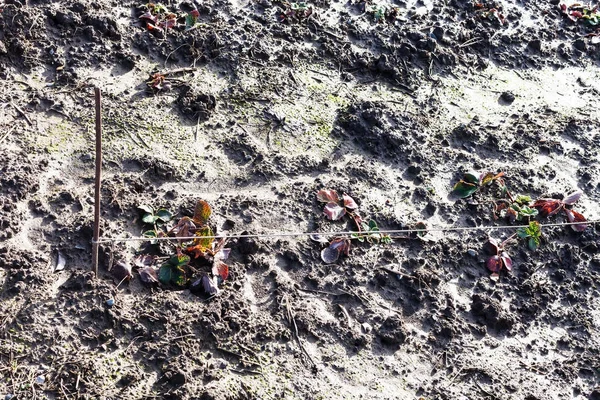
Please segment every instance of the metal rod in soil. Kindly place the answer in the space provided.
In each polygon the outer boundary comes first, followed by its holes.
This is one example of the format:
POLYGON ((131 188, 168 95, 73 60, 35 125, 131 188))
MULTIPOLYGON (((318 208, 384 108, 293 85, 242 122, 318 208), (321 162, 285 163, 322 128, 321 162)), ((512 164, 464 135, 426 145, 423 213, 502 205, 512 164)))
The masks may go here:
POLYGON ((99 88, 94 88, 95 100, 96 128, 96 147, 95 170, 95 191, 94 214, 94 227, 92 249, 92 264, 95 276, 98 276, 99 243, 98 243, 100 232, 100 213, 101 193, 102 149, 102 139, 101 92, 99 88))

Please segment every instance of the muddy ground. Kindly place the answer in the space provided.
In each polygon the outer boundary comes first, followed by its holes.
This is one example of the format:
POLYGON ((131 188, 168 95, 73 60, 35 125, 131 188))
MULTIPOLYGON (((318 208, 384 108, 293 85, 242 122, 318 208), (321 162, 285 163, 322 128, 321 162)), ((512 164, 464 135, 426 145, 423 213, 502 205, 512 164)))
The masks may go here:
MULTIPOLYGON (((515 230, 433 231, 422 238, 395 239, 392 244, 353 243, 350 254, 329 265, 320 260, 321 245, 304 236, 234 239, 228 242, 230 275, 213 298, 164 285, 144 286, 137 274, 122 286, 108 267, 120 261, 131 264, 136 252, 148 248, 138 242, 102 243, 99 278, 91 272, 94 159, 94 85, 103 91, 104 147, 102 206, 102 238, 137 237, 146 229, 138 205, 164 207, 179 217, 191 214, 197 199, 207 200, 214 209, 208 225, 220 233, 332 232, 354 228, 351 223, 327 221, 315 194, 328 187, 355 198, 364 217, 376 220, 381 229, 407 229, 424 220, 429 227, 506 226, 506 221, 493 219, 491 204, 499 195, 493 187, 465 200, 451 194, 453 184, 468 170, 505 172, 507 185, 516 193, 558 198, 577 189, 584 193, 575 208, 591 220, 599 218, 599 49, 594 28, 561 15, 558 2, 505 2, 476 5, 470 1, 357 3, 323 0, 307 2, 313 12, 278 1, 216 0, 162 3, 178 17, 174 29, 149 31, 140 17, 148 7, 132 1, 0 0, 0 395, 6 398, 339 399, 600 399, 600 243, 595 225, 580 233, 566 227, 544 227, 541 247, 533 252, 521 241, 509 247, 515 266, 494 282, 484 264, 486 237, 507 238, 515 230), (173 72, 160 92, 146 84, 155 72, 173 72), (183 16, 196 8, 200 14, 193 29, 185 30, 183 16), (503 14, 484 14, 495 6, 503 14)), ((163 244, 147 250, 166 257, 174 248, 163 244)))

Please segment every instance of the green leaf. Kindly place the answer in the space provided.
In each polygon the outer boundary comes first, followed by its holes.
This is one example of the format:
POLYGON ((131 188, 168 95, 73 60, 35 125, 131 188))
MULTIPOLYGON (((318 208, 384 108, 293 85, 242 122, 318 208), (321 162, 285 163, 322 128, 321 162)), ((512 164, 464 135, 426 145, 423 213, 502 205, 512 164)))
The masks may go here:
POLYGON ((525 206, 519 211, 524 215, 529 217, 533 217, 539 214, 538 210, 534 208, 530 208, 529 206, 525 206))
POLYGON ((521 205, 529 204, 531 201, 531 197, 527 195, 518 195, 515 201, 517 203, 521 205))
POLYGON ((196 232, 195 236, 198 236, 198 238, 194 240, 194 245, 200 247, 204 251, 209 250, 214 240, 215 239, 210 236, 214 236, 212 230, 209 226, 205 226, 196 232))
POLYGON ((526 229, 527 228, 519 228, 517 231, 517 236, 520 238, 526 238, 530 236, 526 229))
POLYGON ((471 183, 476 185, 479 184, 479 175, 475 173, 470 172, 464 174, 464 178, 463 178, 465 182, 471 183))
POLYGON ((157 219, 158 220, 162 220, 160 221, 166 222, 170 221, 172 218, 172 214, 168 211, 165 209, 159 209, 156 213, 155 215, 157 219))
POLYGON ((146 213, 150 214, 154 214, 154 210, 151 206, 147 205, 139 205, 138 208, 146 213))
POLYGON ((426 231, 427 227, 425 223, 421 221, 422 222, 418 222, 415 226, 416 229, 418 229, 417 234, 417 236, 422 237, 424 237, 427 233, 426 231))
POLYGON ((185 19, 186 21, 186 28, 189 29, 193 27, 196 23, 197 19, 191 14, 187 14, 185 19))
POLYGON ((375 220, 370 220, 368 225, 369 227, 369 231, 379 231, 379 229, 375 220))
POLYGON ((539 240, 535 240, 537 239, 533 237, 530 237, 528 241, 528 246, 531 250, 535 251, 539 246, 539 240))
POLYGON ((170 283, 173 274, 172 273, 172 268, 170 264, 164 264, 160 267, 158 276, 161 283, 166 284, 170 283))
POLYGON ((185 255, 181 254, 183 255, 176 255, 172 256, 169 260, 169 263, 171 266, 178 267, 178 268, 186 265, 190 263, 191 258, 189 256, 185 255))
POLYGON ((153 224, 157 221, 158 217, 152 214, 146 214, 142 217, 142 221, 145 223, 149 224, 153 224))
POLYGON ((143 232, 142 236, 145 237, 149 238, 153 238, 157 237, 157 234, 155 230, 149 230, 144 232, 143 232))
POLYGON ((469 197, 471 195, 477 191, 478 187, 477 185, 461 180, 454 186, 453 191, 458 197, 463 198, 469 197))
POLYGON ((180 268, 173 268, 172 271, 171 278, 171 282, 172 282, 178 286, 183 286, 185 285, 187 281, 184 270, 180 268))

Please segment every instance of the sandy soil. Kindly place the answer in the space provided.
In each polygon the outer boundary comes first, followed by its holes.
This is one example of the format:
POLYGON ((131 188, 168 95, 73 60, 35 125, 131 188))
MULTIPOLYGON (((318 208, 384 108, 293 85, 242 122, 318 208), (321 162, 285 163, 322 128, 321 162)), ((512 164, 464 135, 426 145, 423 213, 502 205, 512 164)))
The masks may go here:
MULTIPOLYGON (((394 239, 391 244, 352 241, 351 252, 329 265, 320 260, 324 244, 303 236, 230 239, 229 275, 212 297, 192 283, 211 272, 212 256, 193 260, 182 288, 172 284, 144 285, 136 267, 132 279, 119 285, 118 264, 132 266, 137 254, 154 254, 156 270, 175 250, 176 244, 102 243, 99 277, 91 272, 94 160, 94 86, 103 91, 104 149, 102 204, 102 238, 131 238, 149 229, 139 205, 168 209, 175 217, 162 228, 171 228, 182 216, 192 216, 199 198, 213 207, 207 225, 216 233, 273 235, 284 232, 318 232, 322 234, 356 228, 351 220, 328 221, 316 193, 324 188, 353 196, 364 220, 375 220, 380 229, 411 229, 421 220, 431 227, 506 227, 509 221, 494 218, 493 206, 502 196, 495 184, 461 200, 451 192, 466 171, 503 173, 511 192, 556 200, 579 189, 583 195, 574 207, 590 220, 599 219, 599 47, 594 26, 565 17, 557 2, 476 4, 468 1, 349 3, 321 0, 300 6, 278 1, 215 0, 162 3, 176 16, 174 29, 150 31, 140 17, 149 7, 130 1, 0 0, 0 299, 0 395, 8 399, 145 399, 600 399, 600 264, 598 228, 543 227, 541 247, 532 252, 522 239, 510 245, 513 271, 502 270, 497 281, 490 278, 484 246, 489 236, 504 240, 517 229, 433 232, 394 239), (168 85, 159 91, 148 83, 157 72, 164 75, 168 85), (186 31, 185 16, 197 9, 199 17, 186 31)), ((563 214, 539 222, 566 222, 563 214)))

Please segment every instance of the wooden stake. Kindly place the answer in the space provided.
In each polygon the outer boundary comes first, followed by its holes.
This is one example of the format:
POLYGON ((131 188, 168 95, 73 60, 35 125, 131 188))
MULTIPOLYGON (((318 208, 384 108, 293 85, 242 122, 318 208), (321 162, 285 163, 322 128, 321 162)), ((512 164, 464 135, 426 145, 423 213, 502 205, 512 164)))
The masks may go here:
POLYGON ((95 167, 96 165, 95 180, 94 227, 92 247, 92 260, 93 268, 96 278, 98 275, 98 262, 99 254, 98 243, 100 232, 100 211, 101 193, 102 149, 102 139, 101 92, 99 88, 94 88, 95 98, 96 124, 96 152, 95 167))

